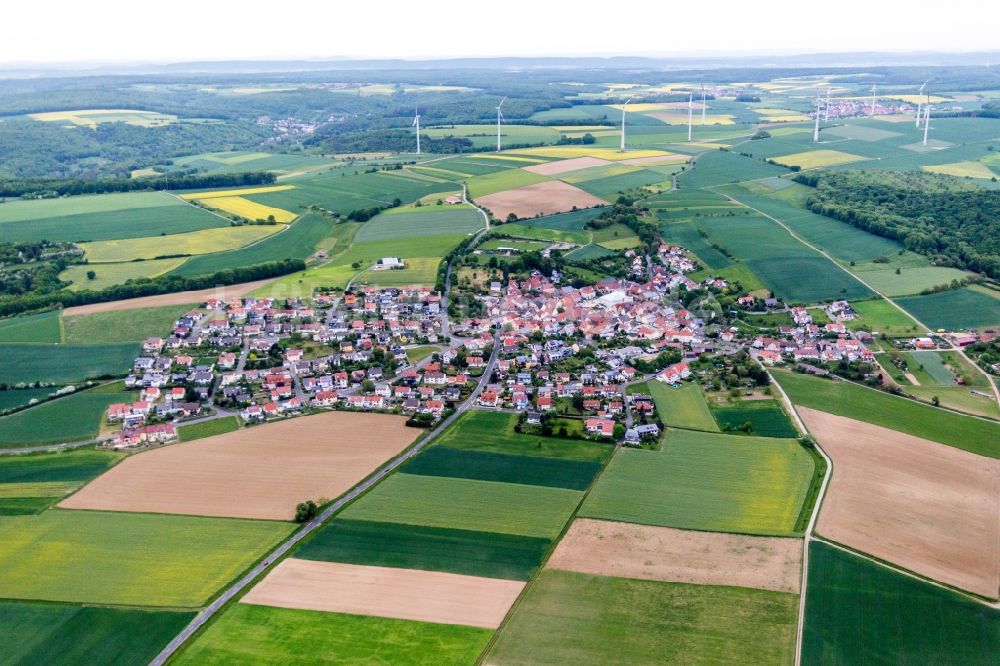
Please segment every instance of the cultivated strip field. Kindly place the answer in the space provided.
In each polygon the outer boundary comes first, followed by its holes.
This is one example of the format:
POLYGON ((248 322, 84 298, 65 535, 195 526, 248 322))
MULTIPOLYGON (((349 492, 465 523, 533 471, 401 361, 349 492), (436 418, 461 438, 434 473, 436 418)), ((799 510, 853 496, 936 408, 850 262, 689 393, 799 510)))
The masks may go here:
POLYGON ((551 176, 573 172, 588 168, 609 165, 613 163, 607 160, 594 157, 585 156, 568 159, 530 166, 523 167, 525 171, 547 176, 551 176))
POLYGON ((612 575, 638 579, 711 585, 726 585, 798 593, 800 588, 802 543, 799 539, 748 536, 692 531, 589 519, 577 519, 557 547, 547 564, 551 568, 598 575, 612 575))
POLYGON ((520 219, 569 211, 574 208, 587 208, 606 205, 607 202, 572 185, 559 181, 547 181, 494 193, 477 198, 477 204, 490 210, 496 219, 505 219, 512 213, 520 219))
POLYGON ((257 427, 154 450, 131 457, 60 504, 63 508, 185 514, 192 515, 287 520, 293 518, 296 504, 306 499, 333 498, 343 493, 411 443, 418 432, 405 426, 403 417, 356 413, 332 412, 257 427))
POLYGON ((224 300, 241 297, 274 281, 274 277, 262 280, 232 285, 220 286, 208 289, 177 292, 172 293, 77 306, 65 309, 62 314, 66 317, 105 312, 171 305, 181 305, 193 303, 200 303, 213 298, 224 300))
POLYGON ((292 559, 284 561, 242 599, 243 603, 272 606, 347 613, 489 628, 497 628, 525 585, 521 582, 459 575, 447 573, 292 559))
POLYGON ((800 415, 833 461, 833 476, 819 517, 818 532, 826 537, 934 579, 986 597, 997 598, 1000 585, 1000 523, 996 520, 1000 507, 1000 462, 885 428, 799 406, 800 415))

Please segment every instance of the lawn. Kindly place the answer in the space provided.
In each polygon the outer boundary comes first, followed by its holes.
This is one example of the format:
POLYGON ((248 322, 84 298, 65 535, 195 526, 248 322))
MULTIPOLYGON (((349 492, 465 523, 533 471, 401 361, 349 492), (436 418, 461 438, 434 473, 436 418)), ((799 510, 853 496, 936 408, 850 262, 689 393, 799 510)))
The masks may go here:
POLYGON ((178 664, 338 664, 446 666, 472 664, 491 637, 491 630, 463 626, 418 622, 385 618, 241 604, 235 604, 227 609, 221 617, 207 628, 177 659, 178 664))
POLYGON ((5 628, 0 634, 0 651, 6 664, 34 664, 77 663, 127 665, 148 663, 194 617, 194 613, 91 607, 57 604, 14 602, 0 602, 0 625, 5 628))
POLYGON ((924 330, 915 321, 887 300, 880 298, 874 300, 854 301, 850 304, 859 317, 847 323, 849 330, 866 330, 870 332, 884 334, 890 337, 911 337, 919 334, 924 330))
POLYGON ((43 313, 0 319, 0 343, 58 343, 62 341, 62 335, 58 309, 43 313))
POLYGON ((480 410, 470 410, 465 413, 445 432, 437 440, 437 445, 481 451, 588 461, 604 462, 613 451, 612 445, 593 441, 571 440, 515 433, 516 415, 480 410))
POLYGON ((656 582, 546 570, 530 587, 499 634, 485 661, 491 664, 643 664, 793 664, 794 656, 798 597, 792 594, 743 588, 656 582))
POLYGON ((325 526, 296 551, 295 556, 299 558, 376 566, 406 568, 515 580, 529 580, 551 545, 551 539, 497 533, 382 522, 337 519, 325 526))
POLYGON ((0 445, 4 448, 15 448, 82 440, 97 436, 105 411, 110 404, 135 401, 135 392, 121 392, 101 393, 89 390, 81 393, 61 398, 0 418, 0 445))
POLYGON ((579 490, 587 490, 603 466, 599 462, 593 462, 498 453, 434 446, 412 459, 400 470, 408 474, 471 479, 579 490))
POLYGON ((425 345, 406 349, 407 360, 412 364, 415 364, 434 353, 439 351, 438 347, 430 345, 425 345))
POLYGON ((580 516, 678 528, 766 535, 792 535, 814 472, 812 457, 794 440, 737 436, 672 429, 666 432, 662 451, 619 450, 580 509, 580 516))
POLYGON ((550 178, 517 168, 476 176, 468 180, 467 186, 469 196, 474 198, 550 180, 550 178))
POLYGON ((678 388, 674 388, 658 381, 651 381, 646 384, 646 391, 652 396, 660 419, 664 424, 673 427, 718 432, 718 426, 707 405, 703 392, 697 384, 686 384, 678 388))
POLYGON ((197 255, 230 250, 249 245, 287 228, 283 225, 244 225, 208 229, 165 236, 159 236, 90 242, 80 244, 88 261, 93 263, 108 262, 126 262, 138 259, 152 259, 177 255, 197 255))
POLYGON ((952 446, 988 457, 1000 458, 1000 424, 959 415, 903 398, 843 381, 833 381, 787 372, 775 372, 774 375, 793 403, 834 414, 863 421, 952 446))
POLYGON ((926 295, 912 296, 895 299, 899 304, 914 316, 932 329, 946 329, 951 330, 1000 324, 1000 299, 969 288, 963 288, 926 295))
POLYGON ((0 515, 16 515, 36 513, 49 507, 110 467, 121 458, 122 454, 90 449, 78 449, 64 452, 25 456, 8 456, 0 458, 0 515))
POLYGON ((357 242, 374 241, 420 236, 451 234, 470 234, 482 228, 484 223, 482 215, 475 209, 470 206, 460 205, 425 206, 391 209, 382 213, 365 223, 356 235, 357 242))
POLYGON ((0 581, 0 597, 90 603, 182 607, 199 607, 293 529, 288 523, 147 514, 54 510, 35 516, 0 517, 0 563, 6 572, 0 581))
POLYGON ((39 344, 0 344, 0 358, 4 359, 0 367, 0 383, 12 384, 41 381, 62 384, 68 384, 90 378, 125 375, 131 367, 135 357, 139 355, 141 347, 136 343, 114 343, 108 344, 67 345, 39 344))
POLYGON ((889 569, 821 542, 810 543, 809 580, 802 648, 802 664, 869 664, 958 665, 991 663, 1000 640, 1000 611, 970 600, 952 592, 889 569))
POLYGON ((149 337, 165 338, 169 337, 178 318, 197 308, 198 304, 142 308, 74 316, 63 317, 65 343, 105 343, 140 342, 149 337))
POLYGON ((711 410, 722 431, 736 431, 747 423, 751 425, 750 434, 765 437, 794 438, 800 435, 776 400, 752 400, 733 403, 727 403, 723 406, 717 406, 713 404, 711 410))
POLYGON ((396 474, 383 481, 372 491, 346 509, 341 515, 348 519, 382 521, 458 529, 477 530, 527 536, 553 538, 559 533, 582 497, 582 492, 564 489, 454 478, 434 477, 406 474, 396 474))
POLYGON ((237 416, 227 416, 206 421, 178 426, 178 437, 180 441, 190 441, 198 439, 231 432, 239 429, 242 424, 241 419, 237 416))

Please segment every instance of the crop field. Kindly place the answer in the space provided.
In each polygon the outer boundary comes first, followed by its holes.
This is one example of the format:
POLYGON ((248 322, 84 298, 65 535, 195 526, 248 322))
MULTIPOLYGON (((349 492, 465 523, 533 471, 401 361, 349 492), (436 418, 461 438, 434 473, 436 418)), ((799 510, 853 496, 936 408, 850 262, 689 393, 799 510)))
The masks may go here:
POLYGON ((75 606, 71 605, 16 602, 0 602, 0 624, 6 629, 0 636, 0 652, 8 664, 95 663, 121 665, 147 663, 194 617, 194 613, 75 606))
POLYGON ((43 400, 57 389, 51 386, 46 388, 22 389, 10 389, 0 390, 0 412, 16 407, 29 404, 32 399, 43 400))
POLYGON ((382 522, 337 519, 322 528, 294 553, 297 558, 387 567, 407 568, 524 581, 528 580, 540 563, 551 544, 551 539, 497 533, 382 522))
POLYGON ((733 265, 733 260, 714 247, 703 237, 698 232, 698 228, 693 224, 681 222, 660 225, 664 240, 670 243, 678 244, 694 253, 701 262, 709 268, 715 270, 724 269, 733 265))
POLYGON ((177 428, 177 432, 179 441, 186 442, 231 432, 239 429, 243 423, 239 416, 234 415, 214 419, 197 423, 182 425, 177 428))
POLYGON ((517 417, 511 414, 478 410, 472 410, 465 413, 446 431, 436 441, 438 445, 479 451, 530 456, 539 456, 575 460, 603 462, 611 455, 614 449, 610 445, 594 441, 574 440, 527 435, 513 432, 517 417))
POLYGON ((88 342, 105 344, 127 342, 140 342, 151 336, 166 338, 173 329, 174 322, 187 313, 197 309, 198 305, 193 303, 188 305, 176 305, 63 317, 64 343, 81 344, 88 342))
POLYGON ((122 454, 88 449, 79 449, 65 452, 24 456, 9 456, 0 458, 0 515, 13 515, 37 512, 48 507, 89 480, 104 472, 121 458, 122 454))
POLYGON ((507 190, 543 182, 548 182, 548 177, 522 169, 514 168, 473 177, 467 182, 469 196, 477 200, 482 197, 507 190))
POLYGON ((813 150, 804 152, 774 157, 773 159, 776 163, 786 166, 797 166, 803 169, 811 169, 821 167, 826 167, 860 161, 867 158, 861 156, 834 150, 813 150))
POLYGON ((582 492, 567 489, 464 479, 402 474, 395 474, 379 484, 374 490, 346 509, 341 515, 347 519, 381 521, 457 529, 476 530, 535 537, 552 538, 556 536, 582 497, 582 492))
POLYGON ((44 122, 56 122, 63 123, 67 126, 79 126, 94 128, 99 124, 111 122, 121 122, 131 125, 142 127, 152 127, 168 125, 178 121, 177 116, 150 111, 125 109, 84 109, 82 110, 57 111, 28 114, 32 119, 44 122))
POLYGON ((298 155, 243 151, 237 152, 207 153, 174 159, 174 164, 180 167, 196 168, 205 173, 232 173, 248 171, 268 171, 280 174, 284 177, 291 177, 333 168, 342 165, 340 161, 317 155, 298 155))
POLYGON ((597 258, 612 256, 614 252, 602 246, 594 244, 588 244, 572 251, 566 254, 565 258, 570 261, 586 261, 597 258))
POLYGON ((210 228, 228 226, 228 222, 208 212, 186 203, 169 194, 160 192, 136 192, 77 196, 50 199, 9 201, 0 206, 0 236, 10 241, 100 241, 192 232, 210 228))
POLYGON ((645 391, 649 392, 653 398, 659 418, 666 425, 671 427, 718 432, 718 426, 707 405, 703 392, 697 384, 686 384, 678 388, 674 388, 658 381, 650 381, 645 386, 645 391))
POLYGON ((83 440, 97 436, 104 413, 108 406, 117 402, 128 402, 134 400, 136 394, 123 392, 105 393, 88 391, 61 398, 0 418, 0 442, 3 448, 15 448, 83 440))
MULTIPOLYGON (((572 173, 580 176, 585 180, 584 173, 595 171, 614 164, 610 161, 588 156, 584 156, 523 167, 524 170, 543 176, 561 176, 572 173)), ((633 169, 625 166, 620 172, 627 172, 633 169)), ((574 182, 570 176, 565 176, 566 182, 574 182)))
POLYGON ((371 270, 364 273, 358 278, 358 284, 375 285, 383 287, 419 285, 434 285, 441 259, 437 257, 412 257, 405 260, 406 265, 405 269, 398 269, 377 271, 371 270))
POLYGON ((858 421, 800 407, 801 416, 834 463, 834 473, 816 525, 819 533, 833 540, 928 577, 989 598, 996 598, 1000 587, 1000 524, 984 506, 996 506, 1000 461, 981 458, 969 452, 858 421))
POLYGON ((264 205, 239 196, 229 196, 227 197, 214 197, 206 199, 197 199, 198 202, 212 209, 219 210, 234 216, 243 218, 253 221, 269 220, 272 216, 277 223, 287 223, 292 221, 297 217, 296 213, 279 208, 264 205))
POLYGON ((503 232, 518 237, 523 237, 553 242, 573 243, 581 246, 590 244, 592 236, 589 231, 563 231, 533 224, 534 220, 523 220, 518 223, 503 225, 503 232))
POLYGON ((789 109, 773 108, 754 108, 753 111, 758 114, 764 116, 763 122, 777 123, 784 122, 807 122, 811 120, 809 116, 789 109))
POLYGON ((594 195, 606 199, 615 199, 617 194, 631 189, 664 184, 661 189, 670 189, 669 177, 662 173, 648 169, 639 169, 628 173, 600 178, 591 179, 577 184, 581 189, 594 195))
POLYGON ((992 179, 997 177, 1000 173, 991 169, 985 163, 974 161, 963 161, 950 164, 928 165, 924 165, 920 168, 924 171, 949 175, 964 178, 992 179))
POLYGON ((477 197, 477 204, 491 211, 495 218, 505 220, 511 213, 520 218, 528 218, 570 211, 577 208, 587 208, 606 205, 606 201, 575 186, 559 181, 547 181, 506 190, 483 196, 477 197))
POLYGON ((898 337, 915 336, 923 330, 915 321, 887 300, 879 298, 874 300, 856 301, 852 302, 851 306, 860 317, 850 321, 847 325, 852 330, 867 330, 871 332, 883 333, 890 337, 898 337))
POLYGON ((0 358, 5 359, 0 369, 0 383, 13 384, 40 381, 62 384, 67 384, 90 378, 123 375, 131 368, 133 360, 140 350, 140 345, 128 343, 81 345, 56 345, 39 343, 35 344, 0 344, 0 358))
POLYGON ((474 662, 492 635, 492 630, 449 624, 441 624, 376 617, 243 604, 233 604, 177 657, 177 664, 250 663, 277 666, 284 664, 326 664, 374 666, 388 662, 405 666, 465 666, 474 662))
POLYGON ((809 454, 794 440, 735 436, 679 430, 667 430, 662 451, 621 450, 617 453, 586 499, 580 511, 581 516, 659 526, 765 535, 792 534, 813 474, 813 462, 809 454))
POLYGON ((116 240, 97 241, 79 244, 89 262, 123 262, 138 259, 152 259, 168 255, 203 254, 234 249, 248 245, 285 229, 282 225, 243 225, 209 229, 180 234, 116 240))
POLYGON ((836 382, 788 372, 776 372, 774 376, 794 404, 869 423, 948 445, 987 457, 1000 458, 1000 424, 960 415, 843 381, 836 382))
POLYGON ((940 266, 932 266, 926 257, 905 251, 901 256, 898 252, 886 253, 884 257, 887 261, 883 263, 867 262, 859 262, 849 269, 884 294, 891 297, 916 294, 923 290, 940 285, 949 284, 953 279, 962 280, 968 278, 968 273, 959 269, 940 266))
POLYGON ((60 325, 60 313, 56 310, 32 315, 24 315, 2 319, 0 319, 0 343, 57 343, 62 341, 62 335, 60 325))
POLYGON ((724 406, 712 405, 711 412, 722 430, 737 430, 746 423, 751 423, 750 434, 766 437, 796 438, 799 434, 777 401, 773 400, 751 400, 734 403, 728 403, 724 406))
POLYGON ((613 162, 641 158, 660 157, 670 155, 670 152, 655 150, 630 150, 624 153, 615 148, 611 148, 587 146, 553 146, 536 148, 518 149, 510 152, 516 156, 537 156, 558 159, 567 159, 581 157, 593 157, 613 162))
POLYGON ((924 373, 931 378, 932 382, 940 386, 952 386, 956 385, 956 378, 954 373, 945 366, 944 360, 939 353, 932 351, 914 351, 906 354, 911 360, 911 366, 916 366, 924 373))
POLYGON ((364 478, 392 456, 406 448, 418 433, 404 426, 403 417, 343 412, 328 412, 148 451, 131 457, 62 503, 63 508, 186 514, 191 515, 288 520, 294 516, 296 504, 306 499, 335 498, 364 478))
POLYGON ((559 664, 602 665, 612 663, 646 664, 687 663, 793 664, 798 600, 795 594, 741 588, 646 581, 548 570, 533 582, 484 660, 491 664, 559 664))
POLYGON ((732 152, 715 150, 703 153, 697 159, 695 165, 679 176, 678 180, 681 186, 687 188, 698 188, 782 175, 789 171, 782 167, 739 155, 732 152))
POLYGON ((134 279, 158 277, 180 267, 186 260, 183 256, 178 258, 98 264, 78 264, 70 266, 59 274, 61 280, 73 282, 69 287, 70 291, 93 290, 101 290, 134 279), (92 270, 95 274, 95 278, 91 279, 86 276, 92 270))
POLYGON ((933 294, 904 297, 896 299, 899 304, 923 323, 933 329, 945 329, 952 330, 983 327, 1000 324, 1000 299, 969 288, 962 288, 933 294))
POLYGON ((52 510, 36 516, 0 517, 0 561, 4 562, 5 574, 0 583, 0 596, 7 598, 154 606, 195 607, 203 603, 292 530, 288 523, 156 515, 52 510))
POLYGON ((603 467, 597 462, 581 461, 533 456, 504 454, 436 446, 427 450, 406 464, 402 471, 408 474, 460 478, 582 490, 586 490, 603 467))
POLYGON ((828 134, 844 138, 869 142, 882 140, 902 136, 904 136, 900 133, 866 125, 846 124, 841 126, 826 128, 823 130, 824 134, 828 134))
POLYGON ((67 308, 63 312, 63 316, 72 316, 102 312, 129 310, 148 307, 159 307, 169 305, 180 305, 188 303, 200 303, 211 298, 229 299, 242 297, 250 292, 274 281, 273 278, 260 280, 231 285, 220 285, 207 289, 184 291, 105 302, 101 302, 67 308))
POLYGON ((467 234, 477 231, 483 227, 483 216, 471 206, 457 205, 453 206, 425 206, 418 208, 389 209, 364 224, 355 236, 357 242, 375 241, 416 236, 455 234, 467 234))
MULTIPOLYGON (((497 129, 495 125, 452 125, 450 126, 433 126, 421 129, 421 134, 433 138, 455 137, 468 138, 476 148, 496 147, 497 129)), ((508 144, 526 144, 555 143, 561 136, 560 132, 550 127, 534 125, 528 125, 504 124, 501 129, 501 142, 508 144)))
POLYGON ((861 663, 877 665, 910 664, 936 664, 953 666, 988 663, 1000 638, 1000 611, 869 561, 822 542, 814 541, 810 544, 808 592, 805 611, 801 662, 809 664, 836 664, 861 663))
MULTIPOLYGON (((668 125, 688 125, 688 113, 677 111, 655 111, 644 114, 668 125)), ((700 112, 695 114, 693 122, 698 126, 705 125, 731 125, 735 124, 732 114, 706 114, 705 122, 701 124, 701 117, 700 112)))
POLYGON ((763 537, 684 530, 590 519, 575 520, 547 562, 549 568, 595 575, 612 575, 636 579, 711 585, 723 585, 799 593, 801 580, 802 542, 796 538, 763 537))

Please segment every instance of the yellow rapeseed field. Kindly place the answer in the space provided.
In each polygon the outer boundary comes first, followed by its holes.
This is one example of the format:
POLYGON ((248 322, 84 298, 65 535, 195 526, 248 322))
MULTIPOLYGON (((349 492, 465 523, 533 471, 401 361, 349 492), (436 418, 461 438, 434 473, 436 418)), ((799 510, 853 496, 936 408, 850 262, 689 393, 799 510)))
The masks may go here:
POLYGON ((834 150, 814 150, 782 156, 772 158, 774 162, 787 166, 798 166, 803 169, 807 169, 830 166, 865 160, 865 157, 834 150))
POLYGON ((232 189, 193 193, 181 195, 181 198, 187 200, 197 200, 221 197, 234 197, 258 194, 277 192, 294 189, 293 185, 275 185, 252 188, 232 189))
POLYGON ((994 173, 990 168, 981 162, 971 161, 964 161, 955 163, 935 165, 925 165, 920 168, 924 171, 962 177, 966 177, 986 179, 996 178, 998 174, 994 173))
POLYGON ((588 156, 613 161, 637 158, 669 155, 670 152, 654 150, 631 150, 624 153, 612 148, 608 148, 584 146, 551 146, 513 150, 511 154, 520 155, 538 156, 565 159, 588 156))
POLYGON ((79 243, 90 263, 107 262, 126 262, 138 259, 152 259, 160 256, 183 255, 193 255, 235 249, 252 243, 284 229, 285 225, 245 225, 205 229, 194 232, 148 237, 79 243))
POLYGON ((259 220, 266 220, 270 216, 274 216, 275 221, 282 223, 289 223, 297 217, 295 213, 286 210, 257 203, 239 196, 230 196, 226 197, 214 197, 206 200, 198 199, 199 202, 214 209, 216 209, 254 221, 259 220))

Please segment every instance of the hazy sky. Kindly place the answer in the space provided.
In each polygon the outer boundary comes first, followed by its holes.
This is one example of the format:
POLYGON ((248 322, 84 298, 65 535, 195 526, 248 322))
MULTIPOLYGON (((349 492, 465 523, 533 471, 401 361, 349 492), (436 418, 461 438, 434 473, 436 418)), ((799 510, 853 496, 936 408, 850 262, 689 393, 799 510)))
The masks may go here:
POLYGON ((718 53, 780 53, 868 51, 964 51, 1000 49, 1000 1, 951 0, 932 4, 927 0, 842 0, 838 2, 810 2, 802 0, 614 1, 484 0, 327 0, 320 2, 283 2, 256 0, 171 0, 164 2, 138 2, 134 0, 48 0, 33 2, 17 0, 2 7, 1 63, 82 61, 161 62, 203 59, 259 59, 348 57, 407 58, 512 55, 671 55, 718 53))

